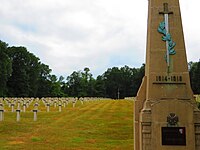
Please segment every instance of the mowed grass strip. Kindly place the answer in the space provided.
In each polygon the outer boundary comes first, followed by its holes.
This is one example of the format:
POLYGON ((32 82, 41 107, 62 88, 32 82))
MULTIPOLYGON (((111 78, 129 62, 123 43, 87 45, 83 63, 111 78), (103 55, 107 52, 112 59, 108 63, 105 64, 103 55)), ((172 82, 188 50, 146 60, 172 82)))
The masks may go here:
POLYGON ((79 101, 74 109, 70 103, 66 108, 62 108, 62 113, 55 109, 49 109, 55 111, 45 112, 45 106, 41 105, 40 104, 39 109, 43 111, 38 112, 38 119, 35 123, 33 120, 33 112, 29 111, 21 114, 21 118, 20 122, 16 122, 16 113, 9 112, 5 112, 5 118, 3 122, 0 122, 0 150, 7 150, 113 150, 125 150, 123 149, 132 150, 133 148, 133 101, 129 100, 100 100, 96 101, 86 102, 82 105, 79 101))

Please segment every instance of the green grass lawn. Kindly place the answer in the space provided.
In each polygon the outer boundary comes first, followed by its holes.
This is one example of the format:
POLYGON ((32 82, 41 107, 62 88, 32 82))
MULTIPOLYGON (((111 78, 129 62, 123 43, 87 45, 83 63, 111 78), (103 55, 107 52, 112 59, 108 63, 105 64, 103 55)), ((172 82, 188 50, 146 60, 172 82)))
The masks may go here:
POLYGON ((50 107, 50 112, 46 112, 45 106, 41 103, 40 103, 38 115, 38 120, 34 122, 33 119, 33 112, 31 111, 31 107, 25 112, 21 112, 21 118, 20 122, 16 122, 16 112, 12 113, 8 107, 5 108, 6 112, 4 114, 4 121, 0 122, 0 150, 133 150, 133 100, 102 100, 100 101, 94 101, 86 102, 82 105, 79 101, 74 109, 71 103, 65 108, 62 108, 62 112, 58 112, 58 108, 50 107))

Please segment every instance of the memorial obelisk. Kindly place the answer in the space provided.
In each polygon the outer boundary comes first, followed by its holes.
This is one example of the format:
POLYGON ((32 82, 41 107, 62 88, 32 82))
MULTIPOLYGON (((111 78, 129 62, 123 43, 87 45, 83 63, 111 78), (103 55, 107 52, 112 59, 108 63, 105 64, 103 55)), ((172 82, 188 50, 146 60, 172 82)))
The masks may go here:
POLYGON ((190 85, 190 83, 184 38, 180 10, 179 0, 148 0, 148 20, 147 35, 146 58, 145 75, 144 77, 136 98, 134 111, 134 150, 200 150, 200 112, 196 105, 190 85))

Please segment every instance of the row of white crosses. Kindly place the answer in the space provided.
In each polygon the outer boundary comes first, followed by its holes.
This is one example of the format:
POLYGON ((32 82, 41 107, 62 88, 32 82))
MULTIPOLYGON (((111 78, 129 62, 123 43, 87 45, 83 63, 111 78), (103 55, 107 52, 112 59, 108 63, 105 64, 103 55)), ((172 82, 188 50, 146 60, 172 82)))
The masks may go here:
MULTIPOLYGON (((3 98, 5 99, 1 98, 0 99, 0 109, 2 113, 0 113, 0 121, 3 121, 4 119, 4 104, 7 105, 8 105, 9 109, 11 106, 11 112, 15 112, 14 110, 14 106, 17 106, 16 112, 17 116, 16 114, 16 120, 19 121, 20 121, 20 113, 22 110, 21 111, 21 106, 23 106, 23 112, 26 112, 26 108, 28 108, 31 104, 33 102, 34 98, 3 98)), ((36 109, 33 109, 34 115, 34 121, 38 120, 37 119, 35 116, 35 112, 38 112, 34 110, 36 109)))
POLYGON ((77 98, 41 98, 41 99, 43 103, 46 107, 47 108, 47 112, 51 111, 50 110, 50 106, 53 106, 55 109, 58 105, 59 109, 59 112, 63 111, 62 110, 62 106, 65 108, 71 101, 72 103, 76 101, 75 99, 77 98))
POLYGON ((36 121, 37 119, 38 108, 40 104, 40 102, 42 102, 46 108, 46 111, 49 112, 50 110, 50 106, 54 107, 54 108, 58 106, 58 111, 61 112, 63 106, 64 108, 70 103, 72 103, 72 107, 74 108, 78 100, 79 101, 80 101, 83 106, 84 102, 99 100, 101 99, 102 100, 104 98, 82 98, 84 97, 76 98, 78 97, 70 98, 54 98, 48 97, 46 98, 40 98, 42 99, 36 98, 0 98, 0 121, 3 121, 4 119, 4 111, 8 111, 6 110, 4 110, 4 105, 7 105, 10 109, 11 107, 11 112, 16 112, 17 113, 16 118, 17 121, 20 121, 20 112, 26 112, 26 109, 30 107, 31 105, 35 108, 31 109, 34 114, 34 119, 32 120, 36 121), (15 106, 17 106, 16 110, 15 107, 15 106), (22 106, 22 110, 21 108, 22 106))

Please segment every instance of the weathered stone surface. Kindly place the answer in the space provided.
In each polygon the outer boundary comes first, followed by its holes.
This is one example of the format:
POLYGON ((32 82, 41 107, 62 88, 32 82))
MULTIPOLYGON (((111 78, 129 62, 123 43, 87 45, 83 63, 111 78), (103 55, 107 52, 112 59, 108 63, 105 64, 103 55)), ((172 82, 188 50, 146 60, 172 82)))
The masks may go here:
POLYGON ((190 83, 184 39, 180 9, 179 0, 149 0, 148 17, 147 45, 146 54, 146 61, 145 76, 137 95, 135 103, 134 124, 134 150, 200 150, 200 112, 197 108, 190 85, 190 83), (166 145, 162 145, 162 137, 161 128, 169 126, 180 127, 185 127, 186 131, 186 145, 176 146, 166 145), (177 44, 174 48, 177 54, 173 55, 169 55, 169 62, 168 64, 164 58, 167 52, 166 46, 166 42, 162 40, 163 34, 158 33, 158 29, 160 22, 164 21, 164 14, 160 14, 163 10, 164 3, 167 3, 169 11, 174 13, 168 15, 169 32, 173 40, 177 44), (166 118, 171 114, 169 113, 175 114, 178 118, 178 122, 170 125, 166 118))

